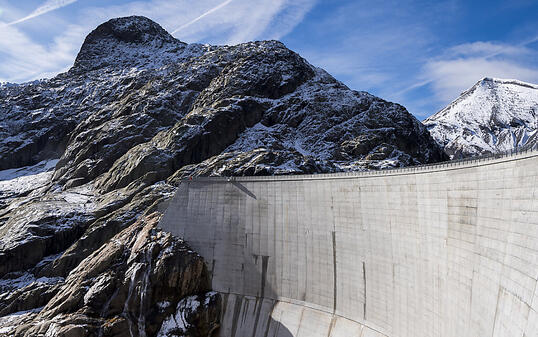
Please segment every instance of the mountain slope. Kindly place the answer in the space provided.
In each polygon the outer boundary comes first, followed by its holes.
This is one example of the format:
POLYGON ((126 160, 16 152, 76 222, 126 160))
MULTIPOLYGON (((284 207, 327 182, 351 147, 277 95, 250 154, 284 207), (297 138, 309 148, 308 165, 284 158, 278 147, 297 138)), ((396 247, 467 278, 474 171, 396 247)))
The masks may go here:
MULTIPOLYGON (((0 171, 0 206, 0 316, 1 334, 31 336, 38 334, 92 336, 111 333, 117 336, 151 336, 157 333, 163 320, 171 315, 186 315, 193 318, 190 330, 202 333, 213 328, 218 314, 218 296, 209 293, 204 265, 185 243, 155 229, 157 221, 180 180, 194 175, 245 175, 319 173, 412 165, 443 160, 443 154, 424 126, 399 105, 388 102, 364 92, 354 92, 277 41, 252 42, 233 46, 188 45, 175 39, 154 22, 144 17, 129 17, 109 20, 88 35, 71 69, 51 79, 18 85, 0 86, 0 171), (197 310, 180 313, 190 295, 199 296, 197 310), (182 292, 162 291, 163 283, 172 288, 181 283, 182 292), (178 268, 161 268, 153 274, 154 267, 169 263, 178 268)), ((165 334, 180 335, 188 332, 171 329, 165 334)))
POLYGON ((538 85, 531 84, 515 80, 508 80, 484 78, 445 108, 423 122, 436 140, 452 158, 468 157, 481 154, 496 153, 527 145, 538 143, 538 85))

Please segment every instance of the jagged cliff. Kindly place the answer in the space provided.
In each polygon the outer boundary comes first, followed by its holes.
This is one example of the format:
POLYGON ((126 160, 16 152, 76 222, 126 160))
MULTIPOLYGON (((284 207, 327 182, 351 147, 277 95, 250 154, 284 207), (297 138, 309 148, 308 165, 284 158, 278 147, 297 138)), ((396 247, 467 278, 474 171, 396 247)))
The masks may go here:
POLYGON ((204 336, 217 326, 219 297, 209 289, 209 279, 202 259, 183 242, 154 228, 167 202, 182 178, 198 175, 251 175, 317 173, 402 166, 439 161, 445 157, 424 126, 399 105, 388 102, 364 92, 352 91, 322 70, 311 65, 277 41, 254 42, 231 46, 188 45, 175 39, 154 22, 141 16, 108 20, 87 36, 71 70, 51 79, 22 84, 3 84, 0 88, 0 314, 0 335, 19 336, 204 336))

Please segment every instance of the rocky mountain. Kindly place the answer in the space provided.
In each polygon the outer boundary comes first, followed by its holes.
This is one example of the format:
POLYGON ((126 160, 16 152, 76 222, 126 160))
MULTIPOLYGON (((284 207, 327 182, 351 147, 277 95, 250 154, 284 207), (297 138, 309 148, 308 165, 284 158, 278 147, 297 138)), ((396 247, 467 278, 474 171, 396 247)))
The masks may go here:
POLYGON ((317 173, 405 166, 444 160, 444 154, 421 123, 400 106, 363 92, 354 92, 322 70, 315 67, 277 41, 250 42, 234 46, 212 46, 179 42, 149 18, 127 17, 107 21, 87 36, 71 70, 50 79, 21 84, 2 84, 0 92, 0 336, 207 336, 218 327, 219 296, 209 290, 209 278, 202 259, 181 240, 157 229, 156 225, 181 179, 198 175, 251 175, 317 173))
POLYGON ((483 154, 497 153, 528 145, 538 144, 538 85, 512 80, 485 78, 477 83, 445 108, 428 118, 424 122, 431 134, 451 158, 463 158, 483 154))

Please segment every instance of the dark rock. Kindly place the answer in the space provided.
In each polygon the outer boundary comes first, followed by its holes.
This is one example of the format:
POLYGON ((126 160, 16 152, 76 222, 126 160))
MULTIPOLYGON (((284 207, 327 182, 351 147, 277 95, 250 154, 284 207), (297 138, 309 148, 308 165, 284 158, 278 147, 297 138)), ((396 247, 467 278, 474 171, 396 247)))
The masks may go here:
POLYGON ((34 282, 27 286, 16 290, 12 292, 5 292, 0 295, 0 316, 3 316, 18 312, 29 310, 45 306, 54 296, 57 292, 62 283, 34 282))
MULTIPOLYGON (((203 294, 209 290, 209 276, 202 258, 192 251, 182 241, 155 229, 160 215, 154 213, 123 230, 108 242, 82 261, 69 275, 53 297, 35 319, 40 324, 25 327, 24 336, 34 336, 46 328, 57 336, 77 335, 88 336, 96 334, 100 331, 121 336, 154 336, 161 327, 161 323, 166 316, 172 314, 180 301, 187 296, 195 294, 203 294)), ((194 330, 206 329, 207 321, 219 316, 208 311, 199 313, 192 320, 194 330)))
POLYGON ((177 305, 174 313, 165 319, 158 334, 159 337, 171 337, 175 336, 190 337, 203 337, 212 336, 212 333, 219 328, 219 324, 218 319, 220 315, 221 302, 221 298, 218 293, 212 292, 206 294, 187 297, 180 301, 177 305))

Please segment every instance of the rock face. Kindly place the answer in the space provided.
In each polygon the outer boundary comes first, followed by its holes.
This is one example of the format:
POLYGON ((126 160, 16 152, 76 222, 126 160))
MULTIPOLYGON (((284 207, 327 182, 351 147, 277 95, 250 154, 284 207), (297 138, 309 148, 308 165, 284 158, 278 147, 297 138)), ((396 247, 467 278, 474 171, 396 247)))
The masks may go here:
MULTIPOLYGON (((199 332, 204 336, 217 326, 219 311, 218 295, 207 292, 210 284, 205 265, 201 257, 192 251, 182 242, 170 235, 154 229, 160 217, 155 213, 141 219, 116 235, 98 250, 93 252, 71 271, 66 279, 48 288, 56 294, 49 299, 39 313, 20 322, 11 331, 14 335, 27 336, 49 335, 56 336, 154 336, 161 328, 162 322, 168 315, 181 315, 199 332), (190 294, 200 294, 203 309, 198 310, 206 315, 200 318, 192 317, 191 308, 183 305, 181 299, 190 294)), ((18 309, 25 309, 24 299, 18 298, 18 309)), ((27 287, 33 291, 37 282, 27 287)), ((21 291, 23 295, 27 295, 29 289, 21 291)), ((48 295, 44 290, 40 296, 48 295)), ((36 296, 27 296, 30 300, 36 296)))
POLYGON ((451 158, 463 158, 476 155, 496 153, 524 146, 531 146, 538 143, 538 85, 530 84, 515 80, 508 80, 484 78, 464 93, 447 107, 425 120, 424 123, 433 136, 451 158))
POLYGON ((51 79, 18 85, 0 85, 0 300, 0 333, 12 336, 155 336, 207 336, 217 325, 219 296, 209 292, 209 282, 201 259, 181 241, 155 229, 156 221, 182 178, 197 175, 249 175, 319 173, 403 166, 440 161, 445 157, 424 126, 399 105, 388 102, 364 92, 352 91, 322 70, 315 67, 277 41, 254 42, 231 46, 188 45, 177 40, 149 19, 140 16, 109 20, 88 35, 72 69, 51 79))

